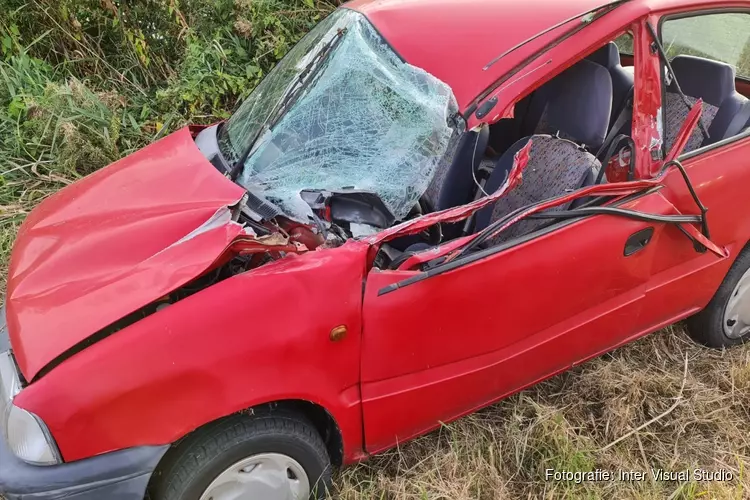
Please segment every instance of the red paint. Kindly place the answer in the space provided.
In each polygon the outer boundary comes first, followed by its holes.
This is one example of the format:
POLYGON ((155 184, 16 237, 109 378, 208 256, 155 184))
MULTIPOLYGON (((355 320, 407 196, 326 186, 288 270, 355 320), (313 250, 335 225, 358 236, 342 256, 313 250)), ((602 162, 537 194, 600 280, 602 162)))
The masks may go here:
MULTIPOLYGON (((228 222, 178 245, 174 243, 240 198, 243 191, 215 171, 201 156, 186 128, 45 200, 22 226, 12 257, 7 302, 12 345, 27 380, 57 356, 106 325, 204 272, 233 253, 272 252, 279 260, 213 285, 81 350, 23 389, 14 402, 38 415, 47 424, 67 461, 134 446, 173 443, 194 429, 223 416, 264 403, 290 399, 311 401, 329 411, 342 434, 346 464, 422 433, 695 312, 706 305, 750 234, 750 200, 741 189, 750 184, 747 156, 750 138, 699 154, 683 162, 701 200, 707 207, 712 240, 702 239, 710 251, 700 254, 676 227, 603 215, 577 220, 477 261, 382 296, 378 291, 415 275, 420 265, 435 257, 455 258, 455 250, 476 236, 469 236, 412 256, 396 270, 377 270, 370 265, 383 242, 441 223, 460 221, 507 192, 522 177, 529 150, 519 153, 507 186, 484 200, 425 216, 331 250, 303 226, 285 226, 293 238, 267 245, 228 222), (622 254, 628 236, 653 226, 652 242, 631 257, 622 254), (344 341, 330 342, 330 329, 343 324, 349 331, 344 341)), ((566 26, 482 72, 481 67, 500 52, 573 13, 597 4, 584 0, 572 2, 540 1, 538 5, 449 0, 358 0, 348 6, 363 11, 403 57, 450 83, 464 108, 479 98, 479 94, 566 26)), ((661 172, 661 85, 658 58, 650 52, 646 18, 656 25, 659 13, 722 5, 717 1, 679 0, 633 0, 531 61, 518 74, 498 87, 496 114, 484 118, 488 123, 507 115, 514 102, 626 29, 635 34, 635 132, 637 180, 594 186, 571 194, 567 200, 599 193, 622 197, 652 189, 626 202, 623 207, 654 214, 693 214, 698 211, 677 168, 661 172)), ((703 238, 694 225, 683 226, 697 238, 703 238)))
POLYGON ((26 379, 31 380, 39 370, 61 353, 108 325, 199 275, 215 260, 241 231, 240 225, 223 225, 179 245, 175 243, 206 222, 221 208, 238 203, 244 191, 221 175, 199 152, 185 128, 63 189, 40 204, 25 220, 19 231, 11 258, 6 297, 7 320, 16 358, 26 379))
POLYGON ((606 170, 605 174, 608 182, 626 182, 630 175, 632 157, 632 153, 629 148, 624 147, 614 154, 606 166, 606 170))
MULTIPOLYGON (((509 220, 490 233, 489 239, 494 237, 518 221, 530 215, 571 202, 576 199, 594 195, 605 195, 624 196, 637 193, 640 189, 635 186, 658 185, 663 175, 658 178, 647 181, 637 181, 614 184, 603 184, 591 186, 578 190, 568 195, 536 205, 525 210, 509 220)), ((726 250, 713 243, 691 226, 683 224, 684 227, 689 230, 690 234, 698 239, 709 250, 720 257, 727 257, 726 250)), ((681 214, 681 212, 674 210, 672 214, 681 214)))
POLYGON ((466 205, 447 209, 429 214, 419 218, 410 220, 388 229, 364 240, 374 246, 400 236, 404 236, 418 233, 439 222, 447 223, 460 221, 496 201, 521 181, 523 170, 527 165, 532 144, 530 139, 527 144, 516 153, 508 178, 504 184, 489 196, 480 199, 466 205))
POLYGON ((546 29, 567 19, 607 3, 605 0, 539 0, 531 16, 527 4, 516 2, 488 2, 484 0, 354 0, 345 6, 363 12, 400 55, 410 64, 421 67, 451 86, 461 109, 465 108, 476 96, 515 65, 568 28, 568 24, 545 35, 509 55, 486 71, 482 68, 499 55, 546 29))
POLYGON ((736 89, 738 92, 746 97, 750 97, 750 81, 746 80, 742 78, 736 78, 735 83, 736 89))
MULTIPOLYGON (((631 323, 643 306, 655 245, 627 258, 622 255, 625 239, 650 224, 605 216, 586 219, 473 264, 385 295, 376 295, 381 288, 415 274, 411 271, 370 272, 365 298, 362 373, 362 391, 367 451, 378 451, 433 428, 438 422, 452 419, 611 347, 633 333, 631 323)), ((672 206, 657 192, 629 203, 627 207, 652 213, 672 213, 672 206)), ((687 238, 678 245, 690 246, 687 238)), ((663 225, 655 228, 657 234, 664 229, 663 225)))
POLYGON ((80 352, 22 391, 15 402, 22 407, 34 410, 51 429, 66 461, 75 460, 117 449, 141 445, 173 442, 197 427, 228 414, 266 402, 289 399, 307 400, 325 407, 335 419, 344 437, 346 461, 356 460, 363 451, 359 385, 362 285, 367 244, 352 242, 336 249, 324 250, 289 257, 219 283, 142 320, 80 352), (347 338, 335 343, 328 339, 332 327, 347 325, 347 338))
POLYGON ((307 248, 313 250, 315 249, 324 243, 324 239, 321 234, 313 232, 309 226, 284 218, 280 218, 280 224, 283 230, 289 234, 290 240, 301 243, 307 248))
POLYGON ((658 26, 658 16, 649 16, 633 25, 635 61, 635 77, 637 90, 634 95, 633 124, 633 138, 636 143, 635 159, 637 163, 636 177, 643 178, 648 178, 656 174, 661 164, 660 159, 664 141, 661 76, 661 64, 659 55, 651 50, 652 38, 646 25, 647 21, 654 27, 658 26))

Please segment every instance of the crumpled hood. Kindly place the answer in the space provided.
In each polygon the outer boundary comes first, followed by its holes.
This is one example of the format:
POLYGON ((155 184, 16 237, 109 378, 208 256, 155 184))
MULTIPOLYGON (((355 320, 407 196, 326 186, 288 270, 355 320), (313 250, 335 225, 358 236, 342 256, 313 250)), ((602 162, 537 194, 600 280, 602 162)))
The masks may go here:
POLYGON ((96 332, 181 286, 205 271, 244 229, 229 219, 227 207, 240 202, 245 190, 220 174, 203 156, 195 144, 188 129, 183 129, 69 186, 42 202, 27 218, 21 227, 11 256, 6 302, 8 326, 13 350, 20 368, 27 380, 31 380, 43 367, 96 332))

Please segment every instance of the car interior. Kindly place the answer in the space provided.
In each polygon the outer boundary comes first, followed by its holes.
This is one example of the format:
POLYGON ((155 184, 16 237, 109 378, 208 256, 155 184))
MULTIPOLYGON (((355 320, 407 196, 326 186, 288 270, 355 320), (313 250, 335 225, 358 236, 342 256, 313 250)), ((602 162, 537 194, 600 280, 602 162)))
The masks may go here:
MULTIPOLYGON (((631 135, 634 77, 633 66, 623 66, 618 46, 610 42, 546 83, 516 104, 513 117, 464 134, 457 143, 451 162, 439 166, 434 178, 424 197, 430 210, 442 210, 466 204, 498 189, 505 180, 513 163, 514 154, 532 140, 530 159, 524 173, 524 181, 492 206, 479 211, 473 218, 461 224, 442 225, 442 242, 479 231, 518 209, 599 182, 606 182, 606 176, 600 175, 608 141, 620 134, 631 135)), ((700 98, 704 101, 702 121, 708 133, 708 138, 697 128, 685 148, 686 153, 742 133, 750 128, 750 100, 735 89, 735 68, 723 62, 689 55, 678 55, 670 61, 676 79, 690 106, 700 98)), ((689 111, 672 78, 666 88, 665 105, 665 151, 669 150, 689 111)), ((549 219, 530 219, 517 222, 489 243, 496 244, 527 234, 551 223, 549 219)), ((408 237, 392 242, 393 247, 410 254, 434 245, 408 237)), ((566 210, 592 201, 583 199, 549 210, 566 210)))

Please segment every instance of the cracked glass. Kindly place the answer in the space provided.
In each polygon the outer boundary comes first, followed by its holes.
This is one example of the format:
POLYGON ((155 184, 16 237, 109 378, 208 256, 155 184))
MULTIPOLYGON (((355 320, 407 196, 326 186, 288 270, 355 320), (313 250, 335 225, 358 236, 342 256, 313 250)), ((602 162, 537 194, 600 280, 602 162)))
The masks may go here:
POLYGON ((232 163, 238 160, 250 141, 257 138, 237 180, 248 191, 277 205, 288 217, 306 222, 313 212, 298 194, 303 190, 367 190, 377 194, 397 219, 403 219, 416 204, 429 185, 439 163, 446 154, 453 134, 451 119, 457 111, 457 104, 449 86, 423 70, 403 62, 361 13, 341 8, 319 24, 276 66, 223 127, 219 139, 224 154, 232 163))

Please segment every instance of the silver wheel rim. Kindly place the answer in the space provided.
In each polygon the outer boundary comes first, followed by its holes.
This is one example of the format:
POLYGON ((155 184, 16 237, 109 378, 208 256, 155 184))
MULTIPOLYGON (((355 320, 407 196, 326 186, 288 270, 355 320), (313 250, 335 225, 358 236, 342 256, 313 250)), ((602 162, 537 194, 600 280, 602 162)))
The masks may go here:
POLYGON ((229 467, 216 477, 201 496, 199 500, 306 500, 310 493, 308 478, 302 466, 295 460, 285 455, 276 453, 266 453, 252 456, 241 460, 229 467))
POLYGON ((738 339, 750 332, 750 269, 743 274, 743 275, 734 289, 726 306, 723 319, 723 329, 726 336, 732 339, 738 339))

